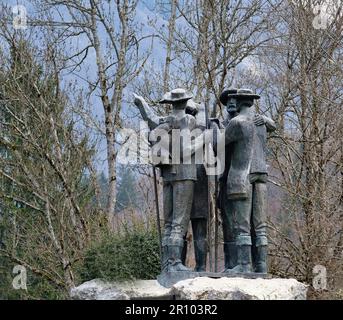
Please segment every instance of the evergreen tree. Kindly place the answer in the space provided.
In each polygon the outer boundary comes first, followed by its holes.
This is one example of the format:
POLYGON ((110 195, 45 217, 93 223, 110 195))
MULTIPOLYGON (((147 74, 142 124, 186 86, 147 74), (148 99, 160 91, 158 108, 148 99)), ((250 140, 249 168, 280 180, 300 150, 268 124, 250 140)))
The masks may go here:
POLYGON ((125 209, 130 208, 138 208, 137 186, 135 182, 136 178, 133 170, 129 167, 121 166, 119 170, 118 169, 119 175, 119 182, 117 188, 116 212, 119 212, 125 209))
POLYGON ((89 145, 88 137, 77 128, 70 107, 69 93, 60 89, 59 76, 58 72, 49 66, 49 62, 45 61, 44 67, 38 62, 33 48, 25 41, 12 42, 10 65, 0 65, 1 126, 0 135, 0 147, 1 151, 0 162, 0 235, 1 239, 0 260, 0 298, 11 298, 26 294, 30 297, 60 297, 76 284, 76 263, 98 229, 100 216, 96 207, 91 205, 94 194, 94 188, 88 176, 88 164, 91 160, 94 151, 89 145), (27 270, 31 289, 27 292, 15 292, 11 285, 12 269, 15 264, 23 265, 27 270))

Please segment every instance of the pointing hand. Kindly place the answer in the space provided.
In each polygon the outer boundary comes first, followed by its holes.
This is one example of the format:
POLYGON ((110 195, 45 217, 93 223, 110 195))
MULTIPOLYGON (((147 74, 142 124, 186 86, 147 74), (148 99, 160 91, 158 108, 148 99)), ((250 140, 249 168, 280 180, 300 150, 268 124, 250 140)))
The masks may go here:
POLYGON ((144 98, 134 93, 132 93, 134 98, 134 103, 136 106, 140 106, 145 102, 144 98))

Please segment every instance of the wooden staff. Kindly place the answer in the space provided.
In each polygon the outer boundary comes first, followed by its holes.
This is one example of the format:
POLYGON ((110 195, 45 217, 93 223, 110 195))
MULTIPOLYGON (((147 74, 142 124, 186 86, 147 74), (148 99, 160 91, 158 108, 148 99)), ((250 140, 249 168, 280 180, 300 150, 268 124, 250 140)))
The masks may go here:
POLYGON ((160 218, 159 203, 158 190, 157 181, 156 168, 153 164, 153 171, 154 185, 155 199, 156 209, 157 221, 157 225, 159 240, 160 257, 161 263, 161 271, 162 269, 162 243, 161 224, 160 218))

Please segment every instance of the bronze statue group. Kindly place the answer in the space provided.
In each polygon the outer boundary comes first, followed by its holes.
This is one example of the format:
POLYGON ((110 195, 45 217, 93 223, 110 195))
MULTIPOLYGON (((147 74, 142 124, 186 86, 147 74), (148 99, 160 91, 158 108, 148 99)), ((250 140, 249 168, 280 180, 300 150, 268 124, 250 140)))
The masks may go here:
MULTIPOLYGON (((267 201, 267 180, 266 149, 267 133, 275 130, 275 124, 271 118, 255 113, 254 102, 261 97, 248 89, 229 89, 222 92, 220 99, 226 110, 225 120, 207 119, 205 107, 194 102, 192 94, 183 89, 175 89, 165 94, 160 102, 162 104, 170 104, 172 108, 171 114, 166 117, 158 117, 141 96, 135 95, 134 103, 138 107, 143 118, 148 124, 150 131, 150 140, 153 146, 157 142, 156 138, 163 129, 170 136, 172 130, 196 130, 198 137, 202 138, 203 144, 189 144, 188 140, 178 138, 179 147, 182 151, 178 162, 158 163, 163 184, 163 208, 164 224, 162 238, 162 272, 189 272, 182 259, 185 243, 184 239, 191 221, 196 265, 194 272, 205 272, 208 251, 207 230, 207 222, 209 214, 208 196, 209 192, 208 182, 209 176, 204 163, 196 163, 195 159, 196 151, 203 150, 205 145, 211 145, 215 154, 220 146, 225 146, 224 169, 218 178, 219 182, 218 204, 221 214, 223 230, 225 267, 223 273, 231 274, 267 273, 267 236, 266 223, 267 201), (216 139, 203 133, 209 128, 218 134, 216 139)), ((176 140, 171 138, 172 142, 166 147, 170 153, 176 140)))

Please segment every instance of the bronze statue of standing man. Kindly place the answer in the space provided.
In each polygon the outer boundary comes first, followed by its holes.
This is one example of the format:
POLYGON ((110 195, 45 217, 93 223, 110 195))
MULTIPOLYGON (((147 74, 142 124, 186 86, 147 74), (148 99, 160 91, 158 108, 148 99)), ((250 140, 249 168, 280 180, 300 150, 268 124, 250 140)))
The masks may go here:
MULTIPOLYGON (((191 271, 182 264, 182 253, 184 246, 184 238, 187 231, 192 209, 195 182, 197 181, 197 167, 194 157, 195 150, 204 148, 202 143, 194 147, 186 145, 181 138, 179 141, 172 141, 180 144, 180 149, 184 151, 188 149, 190 152, 190 161, 186 164, 183 158, 179 163, 159 164, 163 181, 163 196, 164 228, 162 240, 162 269, 169 272, 178 271, 191 271)), ((139 108, 144 119, 148 121, 149 127, 152 129, 151 136, 160 129, 164 130, 167 129, 170 135, 172 129, 187 130, 190 132, 198 127, 197 119, 192 115, 187 113, 186 110, 189 105, 187 103, 193 96, 184 89, 176 89, 166 93, 160 103, 163 104, 171 104, 173 108, 171 115, 165 118, 156 117, 151 111, 142 97, 135 96, 135 103, 139 108)), ((203 268, 206 263, 206 248, 197 249, 197 268, 203 268)), ((199 242, 206 244, 206 237, 199 242)), ((170 145, 170 150, 176 146, 170 145)))
POLYGON ((275 124, 271 119, 254 113, 252 109, 255 100, 261 98, 248 89, 230 89, 223 92, 221 96, 221 102, 227 106, 229 118, 224 122, 226 146, 225 170, 221 180, 221 203, 223 223, 225 266, 225 271, 235 273, 239 272, 248 273, 253 271, 259 273, 267 273, 267 268, 266 260, 267 256, 266 206, 267 196, 266 184, 267 178, 267 169, 265 160, 266 148, 266 132, 275 130, 275 124), (236 183, 241 187, 240 193, 233 193, 236 183))

